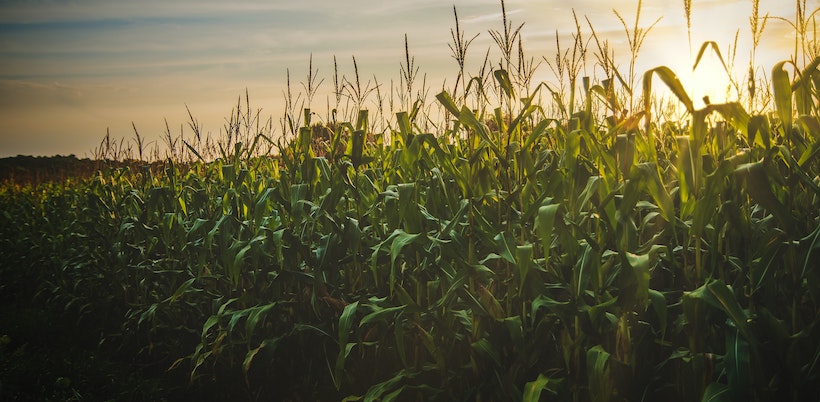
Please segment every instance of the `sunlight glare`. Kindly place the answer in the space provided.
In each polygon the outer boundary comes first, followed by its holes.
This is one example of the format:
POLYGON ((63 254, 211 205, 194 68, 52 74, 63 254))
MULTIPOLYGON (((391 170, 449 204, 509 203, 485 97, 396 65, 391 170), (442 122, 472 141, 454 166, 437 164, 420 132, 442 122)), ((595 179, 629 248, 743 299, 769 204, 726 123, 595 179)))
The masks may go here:
POLYGON ((723 103, 737 100, 737 94, 732 94, 731 87, 731 80, 720 60, 713 52, 706 52, 694 70, 689 72, 686 78, 690 82, 682 81, 694 102, 696 107, 701 107, 705 105, 704 97, 708 97, 710 104, 723 103))

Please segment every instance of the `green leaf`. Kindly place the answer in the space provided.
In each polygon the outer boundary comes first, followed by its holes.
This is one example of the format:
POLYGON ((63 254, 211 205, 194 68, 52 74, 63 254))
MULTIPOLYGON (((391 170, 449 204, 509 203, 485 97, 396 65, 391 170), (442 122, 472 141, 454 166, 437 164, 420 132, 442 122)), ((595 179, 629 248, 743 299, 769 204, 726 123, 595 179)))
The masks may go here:
POLYGON ((307 158, 312 158, 314 155, 311 148, 312 140, 312 130, 308 127, 300 127, 299 132, 298 141, 300 154, 307 158))
POLYGON ((405 368, 409 368, 407 356, 407 351, 405 345, 405 336, 404 325, 397 318, 397 322, 395 326, 393 331, 396 344, 396 348, 398 352, 400 360, 405 368))
MULTIPOLYGON (((748 317, 737 301, 731 288, 725 284, 722 280, 712 280, 697 289, 684 295, 684 304, 696 301, 701 301, 725 313, 744 337, 748 341, 753 345, 757 345, 756 337, 747 323, 748 317)), ((689 320, 696 321, 698 317, 688 317, 689 320)))
POLYGON ((690 229, 690 233, 697 237, 701 238, 707 225, 711 223, 720 206, 721 200, 721 196, 727 188, 729 182, 728 178, 733 174, 733 166, 729 161, 723 160, 715 171, 710 174, 705 178, 704 190, 701 194, 701 198, 694 204, 694 210, 692 214, 692 223, 690 229))
POLYGON ((396 276, 396 261, 404 248, 418 239, 423 238, 424 234, 410 234, 400 229, 397 229, 392 236, 392 240, 390 248, 391 263, 390 282, 390 290, 392 295, 395 286, 396 276))
POLYGON ((444 106, 446 110, 452 114, 453 116, 458 117, 460 113, 458 108, 453 100, 451 96, 446 90, 436 95, 437 100, 444 106))
POLYGON ((691 210, 690 201, 700 189, 699 183, 701 170, 701 163, 698 157, 699 149, 692 149, 694 143, 689 136, 678 136, 676 141, 678 150, 678 158, 677 165, 679 185, 679 194, 682 204, 682 215, 685 216, 688 214, 687 210, 691 210))
POLYGON ((249 371, 252 362, 256 355, 262 350, 269 347, 273 347, 275 349, 278 343, 281 338, 276 338, 272 339, 267 339, 264 341, 257 347, 248 351, 243 362, 243 370, 247 381, 247 375, 249 371))
POLYGON ((250 341, 252 337, 254 331, 259 322, 263 315, 275 307, 277 303, 275 302, 263 306, 259 306, 252 308, 250 313, 246 322, 246 336, 248 341, 250 341))
POLYGON ((234 182, 236 177, 236 170, 234 165, 230 164, 226 164, 221 167, 222 176, 223 176, 226 181, 230 182, 234 182))
POLYGON ((228 323, 227 330, 228 333, 231 333, 240 319, 244 318, 252 311, 249 309, 245 309, 236 311, 231 314, 231 317, 228 323))
POLYGON ((597 401, 602 400, 609 400, 608 396, 613 392, 609 378, 609 371, 607 367, 607 363, 610 357, 609 353, 605 351, 601 345, 596 345, 588 350, 586 355, 587 363, 587 371, 588 383, 590 394, 593 400, 597 401))
POLYGON ((729 103, 715 104, 710 104, 705 108, 707 113, 717 112, 741 134, 747 136, 752 117, 747 112, 739 102, 730 102, 729 103))
POLYGON ((776 196, 772 190, 770 179, 767 171, 770 167, 764 159, 756 162, 743 164, 735 169, 735 174, 743 179, 746 184, 745 188, 752 198, 764 208, 771 213, 784 225, 784 229, 788 232, 793 232, 795 224, 794 219, 790 214, 789 210, 776 196))
POLYGON ((564 314, 560 313, 562 308, 565 308, 570 305, 570 301, 558 301, 551 298, 546 295, 542 294, 532 301, 530 316, 533 326, 535 320, 537 311, 543 307, 550 311, 551 315, 553 314, 565 319, 564 314))
POLYGON ((720 51, 717 43, 713 41, 707 41, 702 44, 697 56, 693 67, 693 71, 695 71, 705 52, 709 47, 711 47, 719 59, 729 79, 729 70, 724 60, 720 51))
MULTIPOLYGON (((399 215, 403 223, 405 230, 412 233, 418 233, 422 231, 422 223, 423 219, 415 195, 417 187, 415 182, 403 183, 398 184, 397 188, 399 196, 399 215)), ((415 137, 411 143, 417 147, 416 153, 420 153, 419 137, 415 137)), ((402 154, 404 156, 410 154, 410 150, 406 148, 402 154)), ((408 163, 415 165, 417 160, 408 163)))
POLYGON ((243 247, 236 255, 233 260, 233 264, 228 267, 228 273, 231 280, 236 287, 239 283, 242 268, 245 255, 251 248, 250 244, 243 247))
POLYGON ((650 111, 651 102, 654 98, 651 96, 652 90, 652 76, 656 75, 665 83, 670 90, 686 108, 690 113, 694 111, 694 106, 692 101, 674 72, 666 66, 661 66, 649 70, 644 73, 643 80, 644 108, 646 111, 650 111))
POLYGON ((368 122, 369 122, 368 118, 369 112, 366 108, 358 111, 356 123, 356 131, 367 131, 368 127, 368 122))
POLYGON ((352 132, 347 148, 346 153, 350 156, 353 166, 357 168, 363 163, 363 158, 362 160, 365 138, 365 130, 356 130, 352 132))
POLYGON ((206 339, 207 334, 210 329, 211 328, 218 323, 219 317, 215 315, 211 315, 206 321, 203 325, 203 327, 201 333, 201 337, 203 340, 206 339))
POLYGON ((451 237, 452 232, 456 226, 466 214, 469 207, 469 201, 465 199, 461 199, 459 203, 459 209, 456 213, 442 230, 440 234, 437 238, 439 240, 444 240, 451 237))
POLYGON ((736 400, 732 398, 732 396, 728 386, 724 384, 716 383, 710 383, 707 387, 702 398, 701 397, 701 402, 732 402, 736 400))
POLYGON ((186 141, 183 138, 183 142, 186 147, 195 155, 200 162, 205 162, 204 158, 203 158, 197 150, 186 141))
POLYGON ((637 281, 637 288, 635 292, 635 298, 638 306, 645 306, 649 297, 650 263, 650 254, 638 255, 626 252, 625 255, 628 262, 632 269, 637 281))
POLYGON ((507 97, 511 97, 513 94, 513 90, 511 81, 509 75, 507 71, 503 69, 494 70, 493 74, 500 87, 501 87, 507 97))
POLYGON ((767 149, 771 148, 771 135, 769 123, 769 119, 763 115, 756 115, 750 118, 748 133, 748 140, 750 144, 760 145, 767 149))
POLYGON ((303 206, 300 202, 307 199, 309 188, 308 184, 301 183, 303 184, 294 184, 290 186, 290 213, 299 216, 303 210, 303 206))
POLYGON ((728 382, 730 392, 734 400, 749 400, 750 389, 752 389, 753 381, 749 343, 741 337, 738 330, 734 329, 730 329, 725 332, 726 336, 726 354, 724 359, 728 382))
POLYGON ((512 342, 512 346, 518 348, 524 346, 523 325, 522 326, 521 316, 515 315, 516 316, 507 317, 503 319, 504 324, 505 324, 510 335, 510 338, 512 342))
POLYGON ((463 106, 459 114, 459 121, 466 126, 473 130, 493 152, 495 156, 500 159, 504 157, 503 156, 498 146, 490 137, 490 130, 486 125, 480 122, 473 111, 466 106, 463 106))
POLYGON ((476 351, 479 355, 492 361, 496 367, 500 365, 500 356, 495 346, 488 340, 488 339, 484 338, 479 340, 472 343, 471 348, 476 351))
POLYGON ((254 207, 254 222, 260 223, 263 221, 263 217, 269 213, 267 206, 274 192, 274 188, 267 188, 259 195, 254 207))
POLYGON ((516 262, 515 257, 512 250, 515 246, 515 242, 511 235, 507 232, 501 232, 495 236, 496 248, 502 258, 510 263, 515 264, 516 262))
POLYGON ((668 319, 667 314, 667 305, 666 300, 663 294, 657 290, 649 289, 648 293, 650 301, 652 307, 659 319, 661 327, 662 338, 665 337, 668 319))
POLYGON ((500 320, 504 318, 505 314, 502 307, 498 301, 492 293, 482 285, 478 284, 477 286, 477 290, 479 294, 479 301, 484 310, 495 320, 500 320))
POLYGON ((446 359, 442 350, 436 345, 435 340, 431 334, 420 325, 417 322, 415 325, 422 342, 422 343, 430 354, 434 359, 436 361, 436 365, 441 372, 444 373, 446 366, 446 359))
POLYGON ((541 393, 545 388, 549 390, 548 387, 553 380, 543 374, 539 374, 538 378, 536 380, 529 382, 525 384, 522 402, 539 402, 541 393))
POLYGON ((406 386, 402 386, 396 390, 386 395, 385 396, 381 401, 382 402, 391 402, 397 399, 401 393, 405 390, 406 386))
POLYGON ((528 136, 522 147, 525 150, 529 150, 533 143, 534 143, 543 136, 550 124, 555 124, 560 126, 560 121, 556 119, 544 119, 539 121, 528 136))
POLYGON ((404 310, 408 305, 402 305, 398 306, 386 308, 378 308, 378 310, 364 316, 360 322, 360 327, 372 322, 376 322, 385 320, 389 317, 404 310))
POLYGON ((784 129, 786 133, 791 129, 793 117, 792 94, 792 88, 788 72, 783 69, 785 65, 789 61, 783 61, 776 64, 772 70, 772 88, 774 93, 775 107, 784 129))
POLYGON ((545 263, 547 264, 550 256, 550 252, 552 241, 552 237, 556 215, 560 204, 550 204, 538 208, 538 213, 536 216, 534 224, 535 229, 538 236, 541 241, 542 251, 545 259, 545 263))
POLYGON ((166 300, 167 302, 172 303, 183 296, 188 290, 191 286, 196 280, 198 278, 191 278, 183 283, 175 292, 171 297, 166 300))
POLYGON ((656 163, 642 163, 632 167, 630 174, 630 180, 628 186, 635 182, 639 188, 645 189, 658 205, 665 220, 670 223, 675 223, 675 210, 673 201, 671 197, 664 186, 659 174, 656 163))
POLYGON ((601 176, 595 175, 597 176, 590 176, 587 180, 586 184, 582 192, 578 197, 578 201, 575 205, 575 216, 580 215, 582 211, 587 210, 587 205, 593 197, 598 193, 602 180, 601 176))
POLYGON ((577 262, 575 268, 575 285, 574 294, 576 298, 580 298, 587 289, 587 285, 592 277, 597 277, 597 268, 599 264, 599 260, 596 264, 594 253, 594 249, 588 243, 584 242, 583 247, 583 253, 581 257, 577 262))
POLYGON ((346 306, 345 307, 339 319, 339 324, 338 343, 340 350, 336 362, 334 374, 337 390, 341 385, 341 379, 344 372, 344 364, 346 357, 350 350, 347 341, 352 323, 353 317, 358 307, 358 301, 357 301, 346 306))
POLYGON ((526 245, 516 247, 516 267, 518 271, 519 279, 519 293, 522 291, 533 260, 533 247, 531 243, 526 245))
POLYGON ((601 322, 601 319, 604 318, 610 321, 610 323, 614 325, 617 319, 612 313, 616 305, 619 301, 619 297, 612 297, 598 304, 589 307, 586 312, 590 320, 594 323, 601 322))
MULTIPOLYGON (((805 129, 816 141, 820 140, 820 119, 818 116, 806 115, 801 115, 799 118, 805 129)), ((801 158, 801 166, 804 161, 802 156, 801 158)), ((815 142, 814 145, 817 146, 819 142, 815 142)), ((820 58, 817 59, 820 60, 820 58)))
POLYGON ((541 107, 537 105, 533 105, 529 104, 532 98, 528 98, 528 101, 517 116, 513 119, 510 125, 507 130, 507 134, 510 135, 516 131, 514 130, 520 129, 522 120, 529 118, 534 112, 541 109, 541 107))
POLYGON ((807 279, 807 273, 811 273, 811 268, 817 269, 820 258, 820 225, 811 234, 800 240, 800 245, 807 244, 806 256, 804 261, 800 278, 807 279))
POLYGON ((364 402, 371 402, 379 400, 385 393, 394 390, 398 384, 404 380, 408 373, 404 370, 401 370, 395 375, 387 380, 380 383, 376 384, 369 388, 367 392, 364 396, 364 402))

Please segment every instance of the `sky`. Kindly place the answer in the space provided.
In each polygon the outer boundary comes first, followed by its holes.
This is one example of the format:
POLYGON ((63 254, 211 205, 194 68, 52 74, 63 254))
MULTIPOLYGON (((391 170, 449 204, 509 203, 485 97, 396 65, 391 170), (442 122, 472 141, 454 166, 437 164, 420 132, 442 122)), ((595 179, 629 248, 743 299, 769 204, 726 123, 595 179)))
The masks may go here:
MULTIPOLYGON (((446 79, 452 84, 458 71, 448 46, 454 26, 453 6, 457 7, 461 29, 468 38, 478 34, 468 53, 468 72, 483 60, 485 52, 494 46, 488 30, 502 30, 500 1, 492 0, 298 0, 240 1, 185 0, 0 0, 0 156, 73 154, 89 158, 107 132, 114 138, 133 139, 132 123, 148 143, 159 144, 167 122, 173 134, 187 130, 188 109, 210 135, 219 136, 228 115, 247 89, 252 106, 273 119, 276 134, 283 111, 288 71, 293 92, 300 90, 307 77, 310 58, 321 82, 315 102, 323 111, 333 85, 334 55, 341 75, 352 76, 354 55, 362 81, 378 80, 384 88, 399 81, 405 38, 420 75, 426 75, 432 98, 446 79)), ((749 66, 751 0, 692 0, 692 50, 689 46, 682 1, 644 0, 640 20, 644 28, 661 18, 649 33, 638 58, 639 72, 662 64, 685 73, 691 71, 692 55, 705 40, 714 40, 725 53, 738 32, 737 66, 749 66)), ((522 23, 525 52, 537 60, 555 58, 557 33, 563 46, 569 46, 574 29, 573 9, 581 21, 584 34, 589 35, 588 19, 600 37, 609 40, 623 66, 629 58, 625 33, 614 9, 631 25, 636 14, 637 0, 506 0, 507 17, 516 26, 522 23)), ((793 55, 794 30, 781 20, 769 20, 755 63, 768 75, 772 65, 793 55)), ((795 19, 795 1, 760 0, 760 14, 795 19)), ((708 69, 720 64, 708 54, 698 82, 711 82, 717 78, 708 69)), ((539 67, 538 79, 548 81, 552 78, 545 63, 539 67)), ((820 0, 807 0, 809 11, 820 7, 820 0)))

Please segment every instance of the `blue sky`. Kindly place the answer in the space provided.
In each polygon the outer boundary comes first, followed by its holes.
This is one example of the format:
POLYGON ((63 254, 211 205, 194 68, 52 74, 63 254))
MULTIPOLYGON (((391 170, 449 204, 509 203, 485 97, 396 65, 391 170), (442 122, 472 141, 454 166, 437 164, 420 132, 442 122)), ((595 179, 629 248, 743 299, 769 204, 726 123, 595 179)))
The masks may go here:
MULTIPOLYGON (((337 57, 341 74, 352 75, 352 56, 356 57, 362 79, 376 78, 383 84, 399 80, 399 66, 404 56, 404 37, 407 33, 411 52, 435 94, 445 78, 452 82, 457 70, 447 45, 453 25, 452 6, 457 6, 462 28, 468 36, 479 34, 467 58, 473 67, 492 44, 488 29, 501 29, 500 2, 492 0, 420 0, 410 1, 382 0, 221 1, 115 0, 32 1, 0 0, 0 123, 0 156, 71 154, 87 156, 109 129, 114 137, 131 137, 131 121, 149 141, 159 140, 167 120, 175 133, 187 122, 186 104, 212 135, 217 135, 238 96, 248 89, 252 104, 277 121, 281 118, 287 68, 295 91, 304 80, 310 55, 324 82, 319 90, 332 90, 333 55, 337 57)), ((566 45, 573 30, 572 11, 591 20, 599 34, 610 40, 618 55, 625 59, 624 33, 613 11, 614 7, 631 23, 637 2, 621 0, 539 1, 507 0, 508 17, 516 24, 524 22, 525 50, 538 59, 554 55, 556 29, 566 45)), ((690 63, 682 1, 644 0, 641 21, 646 25, 662 17, 646 41, 639 62, 642 69, 664 64, 679 70, 690 63)), ((703 40, 716 40, 724 50, 739 28, 741 41, 736 64, 748 64, 748 18, 751 13, 751 1, 693 0, 693 42, 697 48, 703 40)), ((773 63, 790 55, 789 28, 784 22, 770 21, 757 61, 767 72, 773 63)), ((793 18, 794 1, 760 0, 760 13, 793 18)), ((542 65, 539 78, 549 80, 548 70, 542 65)), ((807 1, 810 10, 818 7, 818 0, 807 1)))

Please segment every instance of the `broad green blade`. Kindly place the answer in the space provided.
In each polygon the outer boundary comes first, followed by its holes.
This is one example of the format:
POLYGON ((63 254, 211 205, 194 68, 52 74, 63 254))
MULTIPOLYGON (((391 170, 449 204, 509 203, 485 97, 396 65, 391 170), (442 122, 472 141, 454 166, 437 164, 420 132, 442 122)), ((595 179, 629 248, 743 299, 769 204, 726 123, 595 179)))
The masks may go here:
POLYGON ((650 258, 649 254, 637 255, 627 252, 626 251, 625 255, 628 262, 632 269, 637 282, 637 287, 635 293, 635 298, 637 306, 645 306, 649 298, 650 262, 650 258))
POLYGON ((541 242, 542 250, 545 260, 545 265, 549 263, 550 252, 552 241, 552 236, 557 212, 560 204, 551 204, 539 207, 534 224, 536 232, 541 242))
POLYGON ((459 110, 451 96, 446 90, 436 95, 437 100, 444 106, 446 110, 452 114, 456 119, 459 115, 459 110))
POLYGON ((710 383, 707 387, 701 399, 701 402, 732 402, 736 400, 733 398, 728 386, 724 384, 716 383, 710 383))
POLYGON ((792 93, 792 88, 788 74, 784 68, 787 61, 783 61, 776 64, 772 70, 772 87, 774 95, 776 110, 785 132, 791 129, 793 116, 792 93))
POLYGON ((505 94, 508 98, 513 96, 513 92, 512 83, 509 76, 508 71, 501 69, 493 71, 493 74, 500 87, 501 87, 505 94))
POLYGON ((643 80, 644 110, 649 111, 651 106, 652 96, 652 81, 653 75, 659 77, 666 85, 670 90, 686 108, 691 113, 695 111, 693 103, 677 76, 671 69, 665 66, 659 66, 644 73, 643 80))
POLYGON ((731 328, 725 331, 726 343, 726 354, 724 359, 728 382, 730 392, 734 400, 748 400, 754 381, 752 372, 751 361, 751 354, 749 344, 740 334, 737 329, 731 328))
POLYGON ((336 385, 337 383, 337 388, 341 386, 341 381, 344 370, 344 362, 350 350, 347 341, 352 324, 353 318, 358 306, 358 301, 350 304, 345 307, 339 319, 338 342, 340 351, 337 357, 334 374, 336 385))
POLYGON ((541 393, 545 388, 546 390, 552 379, 546 376, 544 374, 540 374, 536 380, 529 382, 525 384, 522 402, 539 402, 541 393))

